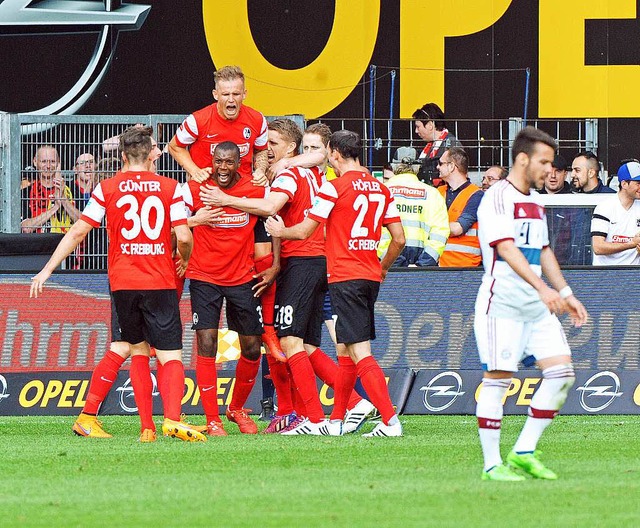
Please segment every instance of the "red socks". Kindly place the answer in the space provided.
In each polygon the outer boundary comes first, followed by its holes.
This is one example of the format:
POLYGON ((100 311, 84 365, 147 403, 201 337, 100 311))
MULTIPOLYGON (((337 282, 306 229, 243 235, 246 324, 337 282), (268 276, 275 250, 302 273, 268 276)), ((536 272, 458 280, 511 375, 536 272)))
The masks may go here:
POLYGON ((305 405, 307 416, 311 422, 318 423, 324 419, 324 412, 320 403, 317 390, 315 373, 309 360, 307 352, 303 350, 292 355, 288 360, 294 383, 305 405))
POLYGON ((238 410, 242 408, 246 402, 251 391, 255 383, 260 364, 260 359, 252 361, 240 355, 236 368, 236 379, 233 391, 232 399, 229 405, 229 410, 238 410))
POLYGON ((125 359, 112 351, 108 351, 95 368, 90 381, 89 390, 84 407, 82 412, 91 415, 97 415, 100 406, 106 397, 117 377, 118 372, 125 359))
POLYGON ((144 355, 136 355, 131 357, 131 361, 130 378, 134 393, 134 397, 138 410, 141 422, 141 431, 147 429, 156 430, 153 420, 153 386, 149 364, 149 357, 144 355))
POLYGON ((350 357, 338 356, 338 371, 334 388, 334 404, 333 411, 331 415, 331 419, 343 420, 348 406, 348 401, 351 394, 356 394, 353 389, 357 378, 357 370, 356 365, 350 357))
POLYGON ((372 355, 360 360, 357 364, 357 373, 369 397, 372 404, 377 408, 381 415, 382 420, 385 425, 388 425, 388 421, 396 414, 391 401, 383 372, 372 355))
POLYGON ((162 388, 165 391, 160 395, 163 397, 164 413, 165 418, 180 422, 181 410, 181 401, 184 394, 184 381, 185 377, 183 363, 177 360, 170 360, 162 368, 162 379, 163 383, 162 388))
MULTIPOLYGON (((336 391, 335 385, 339 370, 338 365, 318 347, 309 356, 311 363, 316 374, 325 384, 334 389, 334 395, 336 391)), ((351 391, 347 396, 348 400, 346 409, 352 409, 362 398, 353 389, 356 380, 351 387, 351 391)))
POLYGON ((212 421, 221 422, 219 415, 218 405, 216 357, 206 357, 198 355, 196 363, 196 380, 199 390, 203 408, 208 424, 212 421))
POLYGON ((291 381, 288 369, 286 363, 279 362, 268 353, 266 356, 273 384, 277 395, 278 415, 285 415, 289 414, 294 410, 292 398, 292 392, 291 381))
POLYGON ((338 365, 318 347, 309 356, 311 364, 316 375, 326 384, 331 387, 334 387, 336 378, 338 371, 338 365))

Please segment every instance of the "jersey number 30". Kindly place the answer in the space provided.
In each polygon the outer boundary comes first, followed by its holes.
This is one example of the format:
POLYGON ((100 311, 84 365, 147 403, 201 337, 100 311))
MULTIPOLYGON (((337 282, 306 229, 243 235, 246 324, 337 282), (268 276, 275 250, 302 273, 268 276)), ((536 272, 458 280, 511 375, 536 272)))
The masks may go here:
POLYGON ((133 195, 125 194, 115 203, 118 208, 128 207, 124 214, 124 219, 132 222, 132 226, 130 229, 122 228, 121 233, 126 240, 134 240, 142 230, 149 240, 156 240, 160 235, 165 217, 165 211, 161 199, 157 196, 150 196, 145 199, 140 208, 137 200, 133 195), (155 226, 150 226, 150 212, 155 209, 155 226))

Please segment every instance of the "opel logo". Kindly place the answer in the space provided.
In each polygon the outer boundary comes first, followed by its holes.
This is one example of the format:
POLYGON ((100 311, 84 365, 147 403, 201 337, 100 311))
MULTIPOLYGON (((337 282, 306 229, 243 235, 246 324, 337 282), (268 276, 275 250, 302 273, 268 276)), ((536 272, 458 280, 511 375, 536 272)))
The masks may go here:
MULTIPOLYGON (((136 413, 138 409, 135 403, 133 388, 129 377, 122 386, 117 388, 116 391, 119 392, 119 403, 122 410, 128 413, 136 413)), ((151 373, 152 382, 153 386, 152 393, 153 396, 157 396, 159 393, 157 389, 157 381, 155 376, 151 373)))
POLYGON ((461 376, 457 373, 452 371, 447 371, 439 374, 432 378, 427 385, 420 388, 424 392, 423 399, 424 406, 429 410, 433 412, 439 412, 448 408, 454 403, 457 398, 466 393, 461 390, 463 383, 461 376))
POLYGON ((620 392, 620 379, 615 373, 608 371, 604 371, 596 374, 589 378, 582 386, 575 389, 580 392, 580 404, 587 412, 598 412, 608 407, 613 403, 615 399, 621 396, 624 392, 620 392))

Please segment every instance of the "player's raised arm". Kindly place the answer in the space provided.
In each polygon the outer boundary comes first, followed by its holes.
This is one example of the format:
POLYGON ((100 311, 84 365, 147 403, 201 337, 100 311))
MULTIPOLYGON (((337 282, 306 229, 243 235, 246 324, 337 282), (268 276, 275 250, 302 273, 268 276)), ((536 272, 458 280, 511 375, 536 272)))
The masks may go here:
POLYGON ((92 228, 91 224, 81 219, 74 224, 59 243, 50 259, 40 272, 32 278, 30 290, 30 297, 35 298, 42 292, 44 284, 54 271, 66 257, 70 255, 86 236, 92 228))

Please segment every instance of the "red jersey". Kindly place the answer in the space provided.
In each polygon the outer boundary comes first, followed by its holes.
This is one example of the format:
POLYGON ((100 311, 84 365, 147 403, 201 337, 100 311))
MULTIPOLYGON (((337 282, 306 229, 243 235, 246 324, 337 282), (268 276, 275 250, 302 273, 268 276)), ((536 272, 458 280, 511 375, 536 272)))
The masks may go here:
MULTIPOLYGON (((235 286, 249 282, 255 273, 253 257, 254 251, 254 228, 258 217, 231 207, 224 207, 224 214, 218 218, 215 228, 205 225, 193 227, 194 247, 186 274, 187 278, 204 281, 221 286, 235 286)), ((191 180, 183 186, 183 196, 186 207, 192 214, 204 206, 199 196, 201 185, 217 185, 211 178, 201 184, 191 180)), ((265 198, 266 188, 253 185, 248 178, 240 178, 233 187, 223 189, 229 195, 246 198, 265 198)))
POLYGON ((180 147, 188 148, 193 161, 200 168, 212 167, 212 156, 216 146, 225 141, 231 141, 239 147, 241 159, 239 170, 240 175, 251 178, 254 152, 266 150, 268 138, 267 121, 261 113, 247 106, 242 105, 237 120, 227 120, 218 113, 217 105, 214 103, 188 116, 179 127, 175 136, 176 142, 180 147))
POLYGON ((106 214, 109 241, 108 258, 108 273, 111 290, 152 290, 176 288, 175 269, 172 258, 171 227, 186 224, 187 220, 180 187, 176 181, 150 172, 123 171, 97 185, 81 217, 95 228, 99 227, 106 214))
POLYGON ((325 183, 321 188, 308 217, 322 223, 326 222, 326 237, 328 280, 331 283, 360 279, 382 282, 381 266, 377 254, 382 226, 401 221, 392 196, 388 188, 366 172, 356 171, 349 171, 336 179, 325 183))
MULTIPOLYGON (((306 217, 313 204, 313 202, 325 180, 323 172, 317 167, 310 169, 294 167, 280 172, 271 185, 271 191, 281 192, 287 195, 288 200, 279 213, 286 226, 293 226, 303 221, 306 217)), ((307 240, 282 240, 281 253, 282 257, 303 256, 319 256, 325 254, 324 231, 318 228, 307 240)))

